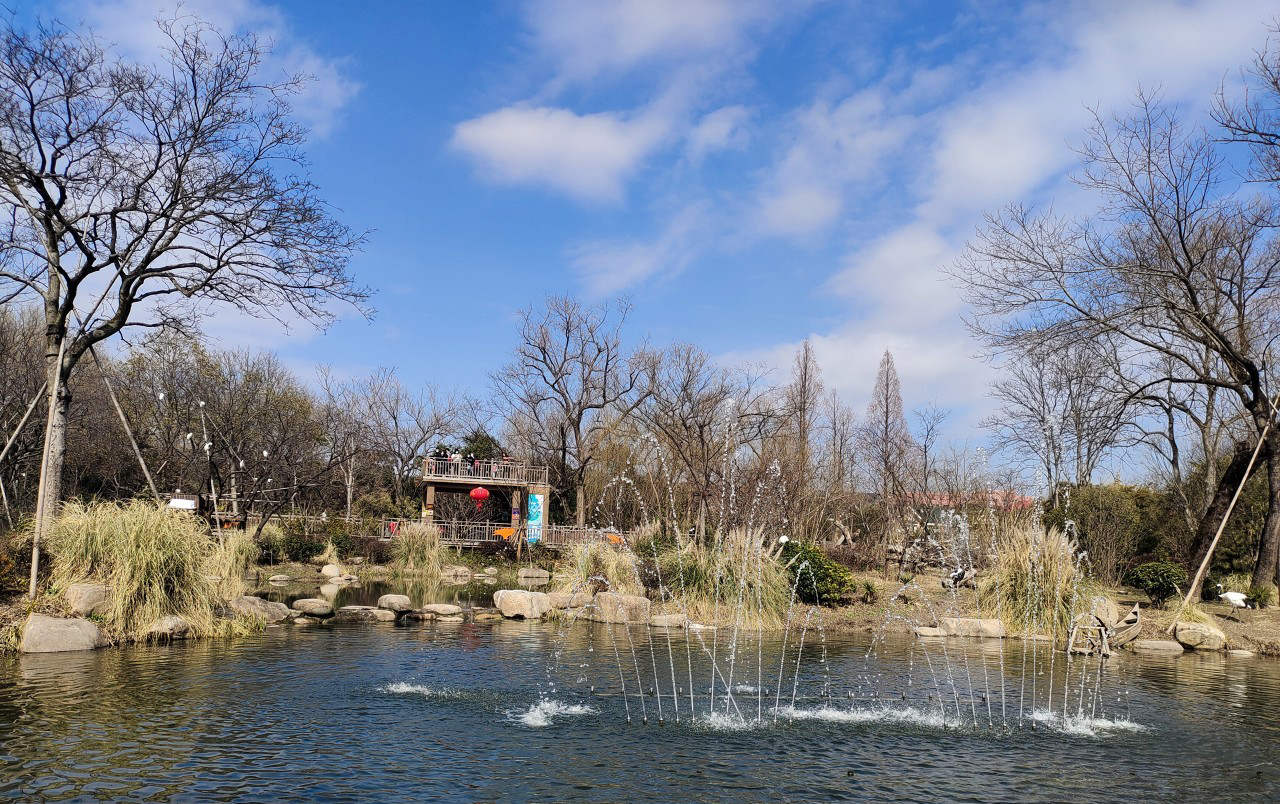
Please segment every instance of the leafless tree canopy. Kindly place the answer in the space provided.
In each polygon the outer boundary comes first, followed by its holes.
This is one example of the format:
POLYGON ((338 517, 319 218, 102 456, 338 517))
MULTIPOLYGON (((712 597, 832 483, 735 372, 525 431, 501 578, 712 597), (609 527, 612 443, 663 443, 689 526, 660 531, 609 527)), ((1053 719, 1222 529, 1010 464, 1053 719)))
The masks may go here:
POLYGON ((56 395, 49 420, 46 512, 59 500, 70 374, 87 350, 127 328, 189 330, 213 304, 253 314, 325 322, 333 315, 326 305, 335 298, 361 306, 368 295, 347 273, 348 258, 362 240, 335 219, 301 170, 304 131, 290 121, 288 99, 304 78, 269 83, 258 74, 263 49, 253 36, 226 36, 197 21, 184 18, 159 23, 169 46, 156 65, 123 61, 92 37, 53 25, 24 30, 9 22, 0 29, 0 267, 0 299, 35 299, 44 313, 48 392, 56 395))
POLYGON ((585 476, 610 428, 640 405, 646 396, 645 378, 652 361, 643 353, 632 354, 624 348, 619 331, 630 310, 624 301, 612 309, 607 304, 589 308, 569 297, 553 297, 541 308, 530 307, 522 311, 514 360, 492 376, 494 397, 502 403, 509 428, 533 453, 550 461, 553 469, 560 473, 573 494, 572 505, 578 525, 586 523, 585 476))
MULTIPOLYGON (((1280 267, 1280 248, 1273 234, 1278 219, 1272 198, 1224 191, 1224 160, 1209 135, 1185 131, 1171 111, 1151 97, 1139 96, 1136 113, 1128 118, 1097 119, 1081 152, 1083 169, 1079 182, 1098 198, 1098 213, 1083 220, 1069 220, 1016 205, 990 217, 955 270, 973 307, 972 329, 994 353, 1068 360, 1068 377, 1081 379, 1074 355, 1092 355, 1089 366, 1110 366, 1111 382, 1103 381, 1101 417, 1090 413, 1082 420, 1092 429, 1109 430, 1113 415, 1105 403, 1123 386, 1126 402, 1146 401, 1187 385, 1229 393, 1249 416, 1256 439, 1272 418, 1267 364, 1277 333, 1277 272, 1280 267)), ((1240 463, 1224 474, 1197 536, 1200 551, 1217 524, 1243 467, 1240 463)), ((1280 546, 1280 518, 1270 516, 1257 576, 1268 577, 1275 571, 1274 543, 1280 546)), ((1030 375, 1009 396, 1033 390, 1040 379, 1030 375)), ((1092 368, 1083 373, 1086 382, 1097 385, 1092 368)))

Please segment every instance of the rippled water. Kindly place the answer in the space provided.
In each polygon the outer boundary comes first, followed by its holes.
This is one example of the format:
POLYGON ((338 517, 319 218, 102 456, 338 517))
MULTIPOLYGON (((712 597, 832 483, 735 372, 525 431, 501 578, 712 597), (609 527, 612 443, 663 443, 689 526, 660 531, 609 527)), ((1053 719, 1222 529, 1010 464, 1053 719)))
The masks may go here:
POLYGON ((779 647, 767 643, 742 652, 735 699, 711 705, 704 682, 706 636, 651 638, 649 630, 502 621, 492 623, 278 627, 261 636, 229 641, 0 660, 0 801, 453 802, 524 801, 654 802, 785 801, 1275 801, 1280 799, 1280 661, 1191 655, 1174 658, 1117 657, 1106 665, 1095 711, 1078 720, 1028 711, 1024 720, 988 723, 983 700, 929 697, 933 678, 967 678, 962 687, 985 691, 1002 666, 1009 700, 1025 682, 1048 683, 1047 671, 1023 675, 1018 641, 1009 641, 1002 655, 975 643, 951 642, 945 668, 936 652, 926 663, 915 642, 891 642, 867 659, 867 636, 827 637, 824 652, 812 648, 800 659, 795 703, 777 681, 779 647), (978 729, 965 719, 976 711, 978 729))

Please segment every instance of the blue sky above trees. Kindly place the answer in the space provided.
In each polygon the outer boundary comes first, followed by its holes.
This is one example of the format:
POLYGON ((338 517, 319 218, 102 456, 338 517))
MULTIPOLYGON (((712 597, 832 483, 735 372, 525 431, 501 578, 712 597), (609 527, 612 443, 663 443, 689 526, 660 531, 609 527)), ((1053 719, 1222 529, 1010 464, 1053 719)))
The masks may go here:
MULTIPOLYGON (((635 305, 629 334, 657 345, 686 339, 725 360, 768 361, 783 379, 798 343, 810 336, 827 382, 861 412, 885 348, 894 351, 908 408, 934 401, 956 410, 950 436, 978 440, 989 373, 960 322, 961 302, 941 274, 987 211, 1013 200, 1046 203, 1068 213, 1085 203, 1068 177, 1091 108, 1124 114, 1137 88, 1158 88, 1197 124, 1221 81, 1233 91, 1277 10, 1271 2, 905 3, 720 0, 544 0, 522 3, 380 3, 187 0, 181 8, 229 31, 253 30, 276 43, 267 71, 306 71, 317 78, 297 101, 297 113, 315 132, 307 148, 314 178, 351 227, 374 230, 352 270, 379 291, 373 323, 349 316, 326 333, 218 315, 205 328, 225 344, 274 348, 306 377, 318 361, 350 375, 395 365, 405 380, 480 390, 514 346, 516 310, 557 292, 598 300, 626 293, 635 305)), ((127 55, 144 56, 158 41, 150 19, 175 7, 173 0, 93 0, 58 4, 53 13, 65 23, 93 28, 127 55)))

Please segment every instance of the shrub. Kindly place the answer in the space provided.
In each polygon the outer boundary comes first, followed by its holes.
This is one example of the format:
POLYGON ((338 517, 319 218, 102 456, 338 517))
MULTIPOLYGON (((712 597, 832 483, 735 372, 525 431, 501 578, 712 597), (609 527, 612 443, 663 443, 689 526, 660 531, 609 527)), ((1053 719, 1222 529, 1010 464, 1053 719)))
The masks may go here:
POLYGON ((1169 599, 1179 594, 1179 586, 1186 583, 1188 579, 1186 571, 1179 565, 1163 562, 1150 562, 1131 568, 1123 579, 1125 583, 1147 594, 1153 605, 1160 607, 1169 599))
POLYGON ((283 531, 279 526, 272 524, 265 524, 258 535, 256 540, 260 553, 260 559, 264 559, 270 563, 275 563, 285 557, 284 544, 285 537, 283 531))
POLYGON ((1250 584, 1246 597, 1259 609, 1265 608, 1274 604, 1276 599, 1276 588, 1268 584, 1256 585, 1250 584))
POLYGON ((393 558, 392 541, 375 537, 363 536, 356 536, 354 553, 363 557, 369 563, 382 565, 389 564, 393 558))
POLYGON ((871 580, 864 580, 862 585, 860 598, 863 603, 868 605, 873 604, 878 600, 879 594, 876 584, 871 580))
POLYGON ((305 562, 318 555, 325 549, 326 543, 323 539, 300 531, 294 531, 286 529, 281 544, 281 549, 283 553, 289 560, 297 562, 305 562))
POLYGON ((832 560, 818 547, 809 543, 792 540, 785 544, 782 551, 782 558, 796 587, 796 595, 801 601, 812 604, 835 605, 852 594, 854 586, 852 574, 846 567, 832 560))

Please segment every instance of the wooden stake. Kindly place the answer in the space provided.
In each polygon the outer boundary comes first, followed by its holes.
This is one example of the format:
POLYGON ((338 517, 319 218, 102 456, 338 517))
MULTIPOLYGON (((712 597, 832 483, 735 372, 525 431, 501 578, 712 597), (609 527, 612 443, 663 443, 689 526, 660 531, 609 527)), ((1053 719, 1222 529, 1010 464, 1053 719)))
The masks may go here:
POLYGON ((41 385, 41 386, 32 400, 20 421, 3 448, 0 452, 0 462, 1 464, 25 427, 41 398, 43 398, 47 385, 47 381, 41 385))
POLYGON ((104 369, 93 346, 90 346, 88 350, 98 368, 101 379, 131 445, 132 449, 155 500, 159 505, 163 502, 135 438, 127 418, 116 396, 104 369))

